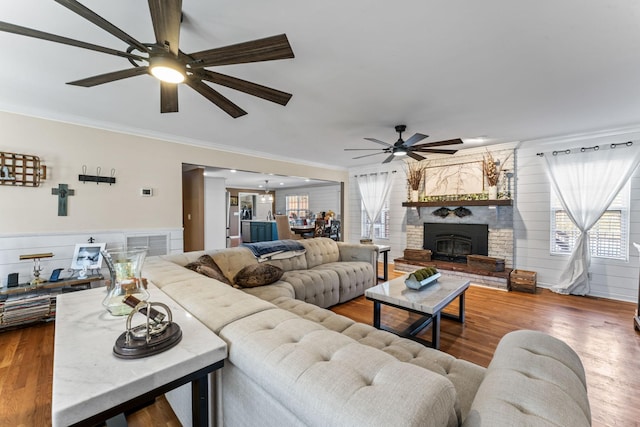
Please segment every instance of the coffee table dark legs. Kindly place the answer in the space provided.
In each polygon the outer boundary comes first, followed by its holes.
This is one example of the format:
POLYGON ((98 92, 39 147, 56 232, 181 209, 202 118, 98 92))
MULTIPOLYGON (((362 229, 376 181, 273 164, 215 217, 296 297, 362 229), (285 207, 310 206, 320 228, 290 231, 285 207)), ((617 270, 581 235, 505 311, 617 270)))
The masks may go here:
POLYGON ((459 302, 459 306, 458 315, 443 313, 439 311, 431 315, 412 310, 387 303, 383 303, 386 305, 423 315, 422 317, 411 324, 408 328, 401 332, 399 332, 387 327, 381 326, 381 302, 376 300, 372 300, 374 304, 373 321, 373 325, 375 328, 388 331, 400 336, 411 339, 436 349, 440 349, 440 325, 442 317, 464 323, 465 317, 465 293, 463 292, 458 296, 459 302), (432 338, 431 343, 416 336, 422 330, 431 324, 432 329, 432 338))
POLYGON ((431 346, 436 349, 440 349, 440 328, 441 312, 438 312, 433 315, 432 320, 432 335, 431 346))
POLYGON ((386 281, 388 280, 388 256, 389 250, 385 250, 381 252, 383 256, 383 276, 378 276, 378 279, 386 281))

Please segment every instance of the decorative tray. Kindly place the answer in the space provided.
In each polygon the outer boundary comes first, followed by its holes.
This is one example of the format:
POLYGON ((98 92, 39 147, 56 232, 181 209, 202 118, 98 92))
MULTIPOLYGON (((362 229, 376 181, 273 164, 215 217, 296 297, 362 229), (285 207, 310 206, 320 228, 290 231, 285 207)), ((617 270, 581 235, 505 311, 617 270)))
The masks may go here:
POLYGON ((405 285, 409 288, 414 290, 418 290, 435 282, 436 282, 439 277, 441 277, 441 273, 438 272, 422 280, 418 281, 413 273, 409 275, 407 279, 405 279, 405 285))

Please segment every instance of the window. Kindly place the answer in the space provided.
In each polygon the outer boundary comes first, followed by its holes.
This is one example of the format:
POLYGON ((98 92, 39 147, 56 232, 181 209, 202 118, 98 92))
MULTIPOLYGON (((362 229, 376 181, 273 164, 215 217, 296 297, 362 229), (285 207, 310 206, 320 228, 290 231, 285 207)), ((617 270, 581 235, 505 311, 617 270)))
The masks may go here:
POLYGON ((304 195, 287 195, 285 199, 286 209, 286 214, 289 218, 294 220, 299 219, 303 219, 307 218, 309 210, 309 198, 308 193, 304 195))
MULTIPOLYGON (((589 232, 591 256, 604 258, 628 260, 628 240, 629 220, 628 209, 630 196, 628 183, 620 192, 599 220, 589 232)), ((553 191, 551 197, 551 254, 570 254, 574 248, 579 232, 572 222, 553 191)))
MULTIPOLYGON (((375 239, 388 239, 389 233, 389 205, 388 200, 386 200, 383 207, 380 215, 378 219, 374 224, 374 230, 372 238, 375 239)), ((365 210, 364 205, 361 205, 361 216, 362 214, 361 224, 362 236, 367 236, 369 232, 370 227, 370 223, 365 210)))

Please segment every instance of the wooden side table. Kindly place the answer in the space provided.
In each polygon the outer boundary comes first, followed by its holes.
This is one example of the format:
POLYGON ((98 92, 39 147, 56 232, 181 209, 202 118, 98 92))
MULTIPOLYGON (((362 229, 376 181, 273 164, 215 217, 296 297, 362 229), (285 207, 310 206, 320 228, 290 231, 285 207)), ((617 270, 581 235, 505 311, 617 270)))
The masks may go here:
POLYGON ((112 349, 117 338, 126 328, 126 316, 111 316, 101 304, 107 289, 99 288, 57 296, 58 311, 56 320, 53 376, 52 411, 52 426, 94 425, 117 416, 130 408, 134 408, 184 384, 192 383, 192 398, 193 426, 207 426, 209 421, 208 374, 222 367, 227 354, 226 343, 156 287, 149 283, 150 302, 163 302, 171 308, 174 322, 182 329, 182 340, 174 347, 156 355, 138 359, 121 359, 114 356, 112 349))

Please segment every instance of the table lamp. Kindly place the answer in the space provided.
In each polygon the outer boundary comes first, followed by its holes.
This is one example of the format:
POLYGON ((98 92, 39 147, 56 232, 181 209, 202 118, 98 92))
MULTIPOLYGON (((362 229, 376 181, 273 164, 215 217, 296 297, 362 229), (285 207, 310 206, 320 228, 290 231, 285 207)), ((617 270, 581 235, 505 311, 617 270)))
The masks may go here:
POLYGON ((50 258, 55 255, 52 253, 40 253, 38 254, 32 254, 20 255, 19 259, 22 260, 29 259, 33 259, 34 263, 33 272, 34 279, 31 281, 31 285, 37 285, 46 281, 40 277, 40 273, 42 270, 40 263, 40 258, 50 258))

